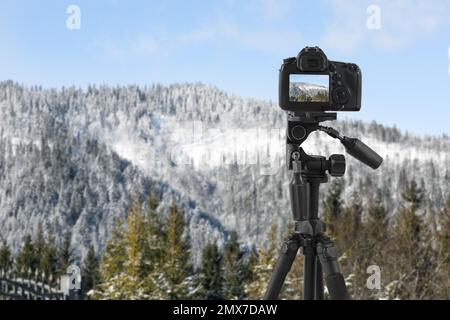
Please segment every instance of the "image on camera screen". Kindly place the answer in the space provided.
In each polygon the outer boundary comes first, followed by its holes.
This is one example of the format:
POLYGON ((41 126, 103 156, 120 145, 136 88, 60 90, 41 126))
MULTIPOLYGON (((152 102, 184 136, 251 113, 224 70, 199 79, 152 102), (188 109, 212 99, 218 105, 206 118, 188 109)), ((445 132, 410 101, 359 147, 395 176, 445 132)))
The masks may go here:
POLYGON ((297 74, 290 74, 289 91, 289 100, 292 102, 329 102, 329 75, 319 75, 297 74))

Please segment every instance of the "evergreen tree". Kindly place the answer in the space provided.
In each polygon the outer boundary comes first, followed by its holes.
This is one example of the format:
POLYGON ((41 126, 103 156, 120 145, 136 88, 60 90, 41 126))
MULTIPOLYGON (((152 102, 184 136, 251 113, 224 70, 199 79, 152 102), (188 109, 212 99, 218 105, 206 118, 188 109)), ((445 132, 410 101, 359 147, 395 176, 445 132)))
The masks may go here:
POLYGON ((132 290, 137 287, 140 280, 139 275, 140 266, 142 250, 140 240, 143 235, 143 218, 140 204, 136 203, 131 210, 128 215, 127 220, 126 239, 127 247, 126 249, 127 253, 127 258, 124 263, 124 271, 130 278, 130 283, 129 290, 132 290))
POLYGON ((145 218, 144 229, 144 236, 140 239, 143 252, 141 256, 140 271, 140 276, 143 278, 149 277, 149 281, 155 275, 151 275, 151 273, 157 270, 161 270, 163 262, 165 245, 167 239, 165 230, 156 210, 158 206, 158 201, 154 196, 150 196, 147 203, 148 207, 148 211, 145 218))
POLYGON ((341 215, 340 219, 335 223, 335 230, 339 236, 336 240, 337 247, 344 249, 350 249, 351 251, 353 245, 357 244, 361 229, 361 219, 363 211, 363 208, 361 199, 357 193, 353 193, 351 201, 349 206, 343 209, 341 215))
POLYGON ((71 248, 71 235, 70 233, 66 233, 62 242, 58 250, 58 268, 57 273, 60 275, 66 273, 67 268, 72 264, 73 260, 71 248))
MULTIPOLYGON (((365 231, 366 229, 367 238, 373 241, 372 245, 378 246, 384 243, 388 240, 389 234, 388 225, 389 227, 389 222, 387 212, 384 206, 377 200, 371 200, 369 204, 368 211, 368 217, 366 226, 365 231)), ((374 249, 375 252, 379 250, 374 249)))
POLYGON ((128 299, 135 300, 148 298, 144 284, 144 279, 141 279, 139 272, 142 252, 141 243, 140 239, 143 235, 143 216, 140 203, 136 202, 129 212, 127 218, 127 223, 126 228, 119 223, 114 231, 113 236, 109 244, 102 263, 101 274, 102 282, 98 290, 91 295, 92 298, 115 299, 128 299))
POLYGON ((56 281, 57 271, 57 262, 58 264, 57 249, 55 245, 54 246, 55 240, 54 234, 50 234, 48 241, 44 241, 45 245, 43 249, 42 255, 39 262, 39 269, 45 276, 47 280, 51 277, 56 281))
POLYGON ((168 296, 169 299, 184 299, 188 298, 190 289, 192 285, 191 278, 192 273, 191 250, 188 237, 185 231, 186 225, 183 212, 179 210, 175 203, 173 203, 166 223, 167 227, 167 241, 165 245, 164 258, 164 265, 163 269, 165 284, 167 288, 168 296))
POLYGON ((95 288, 95 286, 99 284, 100 280, 99 261, 97 257, 95 252, 94 247, 91 246, 86 257, 81 271, 82 279, 82 289, 85 296, 90 290, 95 288))
POLYGON ((44 232, 43 227, 41 223, 38 223, 38 228, 33 245, 34 245, 35 251, 36 262, 36 266, 39 272, 43 272, 42 266, 46 248, 47 245, 44 232))
POLYGON ((202 252, 202 261, 201 266, 196 277, 197 288, 196 293, 197 298, 203 300, 221 300, 224 298, 223 287, 223 261, 216 242, 205 246, 202 252))
POLYGON ((367 240, 362 237, 361 219, 363 212, 362 200, 357 193, 353 193, 351 200, 349 205, 343 209, 341 216, 336 223, 335 234, 335 243, 340 255, 340 266, 342 271, 347 277, 347 287, 350 295, 356 299, 361 298, 364 289, 367 276, 366 272, 367 262, 367 251, 364 247, 367 240))
POLYGON ((125 287, 124 282, 127 282, 126 276, 123 271, 127 258, 127 254, 126 231, 122 221, 116 219, 116 224, 112 232, 111 238, 109 241, 101 263, 100 270, 101 283, 99 286, 98 290, 95 291, 88 297, 96 299, 128 299, 127 294, 123 288, 125 287))
POLYGON ((111 279, 112 278, 123 270, 123 266, 127 258, 126 253, 126 244, 124 224, 121 220, 116 220, 116 224, 112 232, 111 238, 109 241, 105 252, 103 258, 101 271, 103 280, 111 279))
POLYGON ((11 251, 8 244, 7 244, 6 240, 3 240, 2 245, 0 248, 0 270, 7 271, 11 269, 13 262, 11 251))
MULTIPOLYGON (((389 221, 386 209, 377 198, 370 200, 368 207, 367 221, 364 225, 364 228, 362 238, 359 239, 360 243, 358 250, 359 254, 363 256, 362 267, 366 268, 370 265, 378 265, 383 271, 383 280, 382 285, 385 285, 389 278, 389 274, 388 270, 392 270, 391 262, 389 258, 390 254, 390 245, 392 242, 392 237, 389 231, 389 221)), ((361 299, 376 298, 384 298, 384 292, 376 290, 368 290, 363 282, 361 299)), ((364 274, 365 279, 368 274, 364 274)))
POLYGON ((230 237, 224 249, 223 263, 224 269, 223 267, 224 289, 223 288, 224 298, 229 300, 234 299, 243 299, 245 295, 245 291, 244 284, 245 278, 248 273, 246 269, 247 265, 244 259, 244 254, 241 249, 238 240, 238 234, 234 231, 230 233, 230 237))
POLYGON ((28 234, 25 238, 24 243, 17 256, 16 260, 16 264, 17 270, 19 270, 22 276, 26 276, 30 269, 33 273, 36 269, 38 260, 36 256, 36 252, 33 244, 32 237, 28 234))
POLYGON ((259 248, 251 268, 251 277, 246 286, 246 292, 249 299, 261 299, 264 295, 275 265, 278 252, 279 243, 278 238, 278 226, 276 222, 274 222, 271 227, 267 236, 268 242, 267 246, 259 248))
POLYGON ((435 270, 435 260, 431 258, 436 254, 433 251, 430 234, 425 220, 420 215, 419 210, 422 204, 424 197, 424 192, 416 183, 413 179, 406 187, 402 195, 402 197, 406 204, 398 213, 393 231, 394 241, 393 255, 395 258, 396 284, 395 289, 393 294, 401 298, 410 299, 421 299, 428 295, 432 288, 433 274, 435 270))

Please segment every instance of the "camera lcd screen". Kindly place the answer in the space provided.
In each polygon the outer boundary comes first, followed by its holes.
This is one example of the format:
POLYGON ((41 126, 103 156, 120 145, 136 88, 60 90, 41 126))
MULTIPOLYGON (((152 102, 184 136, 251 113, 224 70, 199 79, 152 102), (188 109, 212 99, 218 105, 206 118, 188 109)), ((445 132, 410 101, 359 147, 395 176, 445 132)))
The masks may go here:
POLYGON ((290 74, 289 85, 289 102, 307 102, 312 103, 316 102, 321 103, 325 103, 329 102, 329 75, 320 75, 298 74, 290 74))

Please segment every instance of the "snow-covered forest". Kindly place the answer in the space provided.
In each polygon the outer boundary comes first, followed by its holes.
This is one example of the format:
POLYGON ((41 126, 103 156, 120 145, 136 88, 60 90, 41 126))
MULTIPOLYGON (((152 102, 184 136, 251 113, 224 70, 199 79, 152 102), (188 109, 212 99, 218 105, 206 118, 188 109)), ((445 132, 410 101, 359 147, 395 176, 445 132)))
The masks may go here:
MULTIPOLYGON (((159 199, 158 213, 167 217, 172 201, 176 201, 185 213, 194 265, 200 265, 202 249, 214 239, 222 249, 232 229, 236 231, 244 247, 248 248, 265 243, 271 226, 276 222, 282 235, 291 219, 287 187, 289 177, 284 167, 284 135, 286 116, 275 103, 246 99, 226 93, 214 87, 200 84, 176 84, 168 87, 157 85, 146 88, 134 86, 121 87, 91 86, 84 90, 74 88, 46 89, 22 86, 9 81, 0 83, 0 220, 1 236, 17 253, 27 235, 35 235, 40 224, 45 232, 54 234, 57 242, 62 242, 66 234, 71 234, 70 241, 78 260, 84 259, 91 244, 97 252, 104 252, 117 218, 124 218, 136 199, 143 201, 151 194, 159 199)), ((439 215, 450 192, 450 138, 446 136, 436 137, 421 137, 378 124, 355 121, 339 121, 325 124, 335 127, 345 135, 359 137, 385 158, 380 170, 374 171, 347 156, 348 169, 343 180, 342 205, 350 205, 355 193, 359 196, 364 207, 374 200, 385 208, 388 216, 393 217, 402 207, 402 193, 413 179, 425 193, 419 211, 432 231, 437 232, 442 228, 439 215)), ((339 143, 322 133, 314 133, 304 145, 308 153, 326 155, 345 152, 339 143)), ((330 186, 323 186, 321 190, 324 200, 330 186)), ((366 209, 361 212, 364 222, 369 217, 366 209)))

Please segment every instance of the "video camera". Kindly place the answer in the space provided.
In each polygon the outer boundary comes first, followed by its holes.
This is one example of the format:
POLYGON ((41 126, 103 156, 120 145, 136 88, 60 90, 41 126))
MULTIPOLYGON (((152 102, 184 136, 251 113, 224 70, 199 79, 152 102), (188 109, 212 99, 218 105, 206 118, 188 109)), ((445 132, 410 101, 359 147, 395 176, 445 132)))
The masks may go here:
POLYGON ((360 69, 356 64, 330 61, 322 50, 317 47, 306 47, 295 57, 285 59, 281 67, 279 77, 279 105, 284 110, 297 113, 310 112, 339 111, 359 111, 361 107, 362 77, 360 69))

